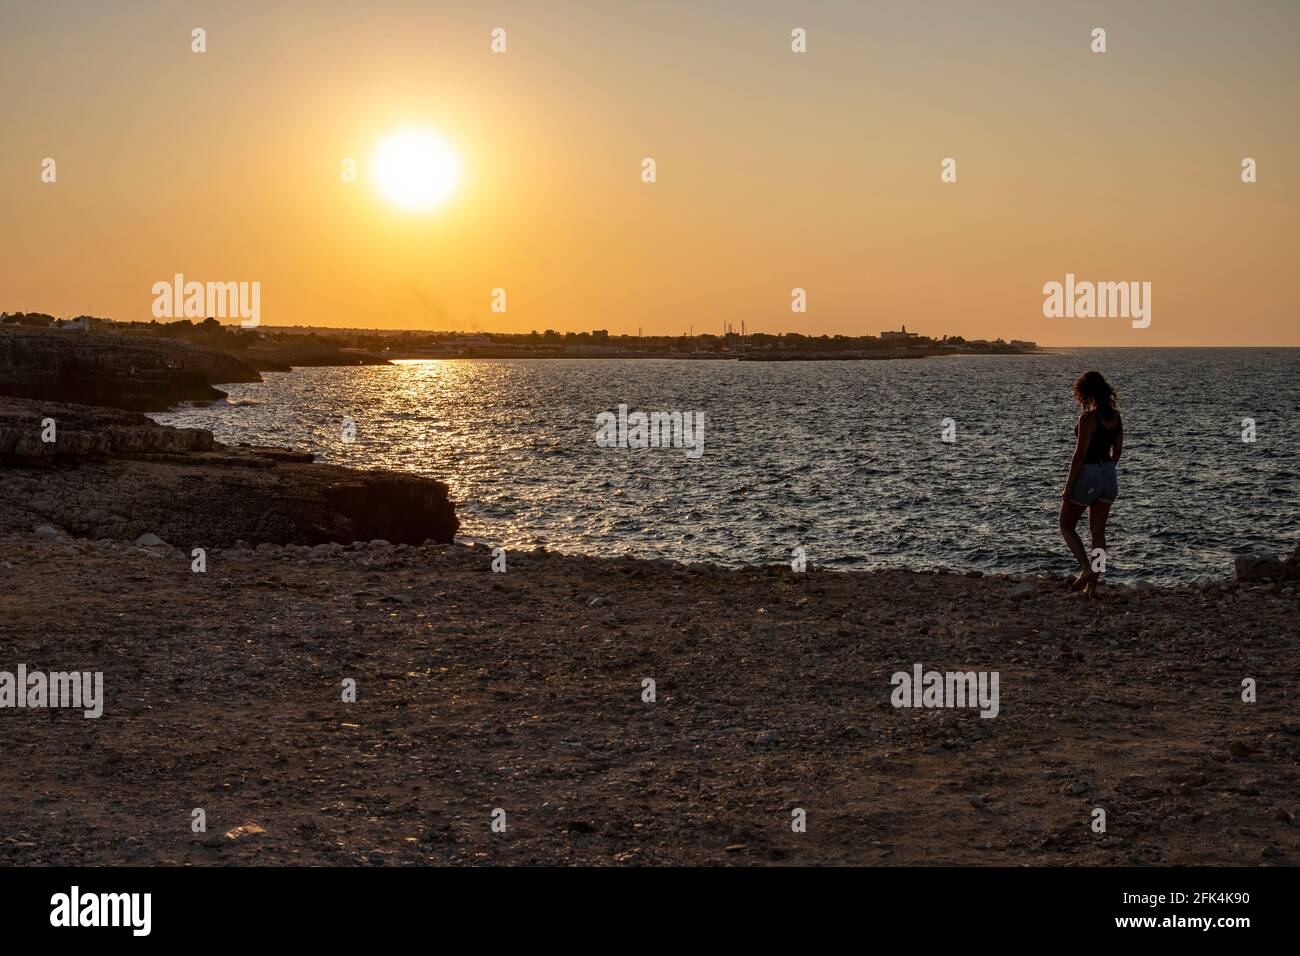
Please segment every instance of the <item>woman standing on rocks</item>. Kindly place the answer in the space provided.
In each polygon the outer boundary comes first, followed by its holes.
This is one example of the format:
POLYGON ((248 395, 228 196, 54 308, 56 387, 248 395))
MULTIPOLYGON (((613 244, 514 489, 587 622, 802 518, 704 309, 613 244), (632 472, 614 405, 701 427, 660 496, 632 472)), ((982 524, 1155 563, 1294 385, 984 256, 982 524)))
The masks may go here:
POLYGON ((1121 455, 1123 444, 1123 426, 1116 404, 1116 393, 1099 371, 1089 371, 1079 377, 1073 388, 1073 394, 1082 410, 1076 426, 1077 441, 1064 489, 1060 514, 1060 529, 1071 552, 1079 563, 1080 571, 1069 590, 1082 590, 1090 597, 1095 597, 1101 572, 1093 570, 1076 527, 1085 509, 1089 512, 1089 526, 1094 552, 1099 548, 1103 553, 1101 565, 1104 569, 1105 531, 1110 509, 1118 494, 1116 465, 1121 455))

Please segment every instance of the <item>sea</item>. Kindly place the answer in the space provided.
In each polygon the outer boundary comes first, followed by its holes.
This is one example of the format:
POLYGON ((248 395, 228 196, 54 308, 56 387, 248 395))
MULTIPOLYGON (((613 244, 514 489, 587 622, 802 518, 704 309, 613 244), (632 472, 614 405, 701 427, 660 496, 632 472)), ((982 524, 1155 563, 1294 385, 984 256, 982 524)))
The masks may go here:
POLYGON ((461 518, 461 538, 507 548, 751 565, 794 562, 836 569, 906 568, 1017 573, 1068 573, 1074 567, 1057 528, 1060 497, 1074 444, 1073 380, 1083 371, 1099 369, 1117 390, 1126 431, 1116 500, 1108 529, 1107 571, 1114 579, 1165 584, 1224 579, 1236 554, 1285 555, 1300 542, 1300 349, 1064 349, 1033 355, 948 356, 908 360, 783 362, 625 359, 418 360, 385 366, 314 368, 264 374, 262 383, 224 385, 228 400, 154 415, 161 423, 210 429, 219 440, 311 450, 323 461, 354 467, 397 469, 447 482, 461 518), (703 448, 612 446, 596 439, 601 424, 619 416, 623 412, 703 413, 703 448))

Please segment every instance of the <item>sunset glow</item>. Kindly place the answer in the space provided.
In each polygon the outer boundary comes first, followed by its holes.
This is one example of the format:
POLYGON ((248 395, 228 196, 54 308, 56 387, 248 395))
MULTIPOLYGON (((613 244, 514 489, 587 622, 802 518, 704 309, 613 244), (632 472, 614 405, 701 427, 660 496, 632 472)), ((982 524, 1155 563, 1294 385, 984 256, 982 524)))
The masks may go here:
POLYGON ((374 155, 371 166, 371 178, 381 194, 394 205, 412 211, 427 212, 437 208, 456 190, 460 175, 459 160, 450 146, 434 133, 425 130, 409 129, 391 134, 381 142, 374 155))
POLYGON ((861 336, 888 329, 1077 346, 1300 345, 1300 288, 1293 280, 1300 197, 1296 37, 1300 5, 1259 4, 1246 19, 1206 4, 1115 4, 1097 24, 1062 5, 938 3, 934 22, 902 3, 813 5, 802 20, 787 3, 616 5, 572 1, 516 5, 496 23, 460 7, 394 0, 366 19, 323 15, 315 3, 221 4, 192 23, 155 5, 4 4, 0 36, 12 89, 43 76, 3 104, 2 199, 7 221, 23 225, 0 234, 0 309, 149 320, 152 284, 182 271, 198 280, 259 280, 265 325, 508 332, 609 330, 611 334, 719 334, 726 322, 753 332, 861 336), (1044 285, 1070 275, 1093 282, 1150 281, 1156 311, 1147 329, 1123 319, 1043 314, 1044 285), (1092 53, 1090 30, 1108 27, 1110 51, 1092 53), (190 30, 207 28, 207 52, 192 52, 190 30), (509 49, 493 52, 493 27, 509 28, 509 49), (807 29, 807 53, 791 51, 793 27, 807 29), (494 288, 509 290, 509 311, 493 310, 494 288), (807 290, 807 311, 791 311, 793 288, 807 290), (41 181, 45 158, 57 161, 57 182, 41 181), (1258 181, 1242 182, 1243 160, 1256 161, 1258 181), (644 159, 656 161, 657 182, 641 181, 644 159))

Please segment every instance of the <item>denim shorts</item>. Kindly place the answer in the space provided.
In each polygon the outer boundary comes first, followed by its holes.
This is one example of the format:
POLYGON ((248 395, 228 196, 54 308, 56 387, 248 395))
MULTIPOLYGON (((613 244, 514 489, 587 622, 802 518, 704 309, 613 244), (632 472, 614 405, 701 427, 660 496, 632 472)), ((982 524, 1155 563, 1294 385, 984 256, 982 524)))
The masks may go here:
POLYGON ((1072 503, 1081 506, 1089 506, 1095 501, 1110 504, 1116 500, 1118 493, 1118 483, 1116 467, 1113 462, 1084 464, 1076 478, 1069 497, 1072 503))

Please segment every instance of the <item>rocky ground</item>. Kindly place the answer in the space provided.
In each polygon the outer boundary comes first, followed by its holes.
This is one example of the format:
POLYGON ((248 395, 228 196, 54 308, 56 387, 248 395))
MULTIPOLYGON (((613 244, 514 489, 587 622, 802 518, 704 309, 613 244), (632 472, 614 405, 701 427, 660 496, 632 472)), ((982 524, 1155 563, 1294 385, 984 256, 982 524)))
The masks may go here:
POLYGON ((517 552, 494 574, 489 552, 457 545, 212 548, 200 574, 185 551, 27 531, 0 533, 0 670, 103 670, 106 704, 100 720, 65 711, 0 710, 0 864, 1091 864, 1293 865, 1300 861, 1300 662, 1295 585, 1219 585, 1196 589, 1104 588, 1099 602, 1064 592, 1062 582, 935 574, 743 570, 517 552), (985 720, 975 711, 894 709, 889 676, 918 663, 940 670, 998 670, 1001 713, 985 720), (1243 678, 1257 681, 1258 702, 1241 701, 1243 678), (791 832, 794 809, 807 810, 807 833, 791 832), (1104 835, 1089 829, 1098 806, 1108 815, 1104 835), (193 809, 205 810, 207 833, 192 833, 193 809), (505 833, 492 832, 493 809, 506 811, 505 833), (344 680, 356 680, 357 701, 342 701, 344 680), (643 679, 656 681, 657 700, 643 701, 643 679))

